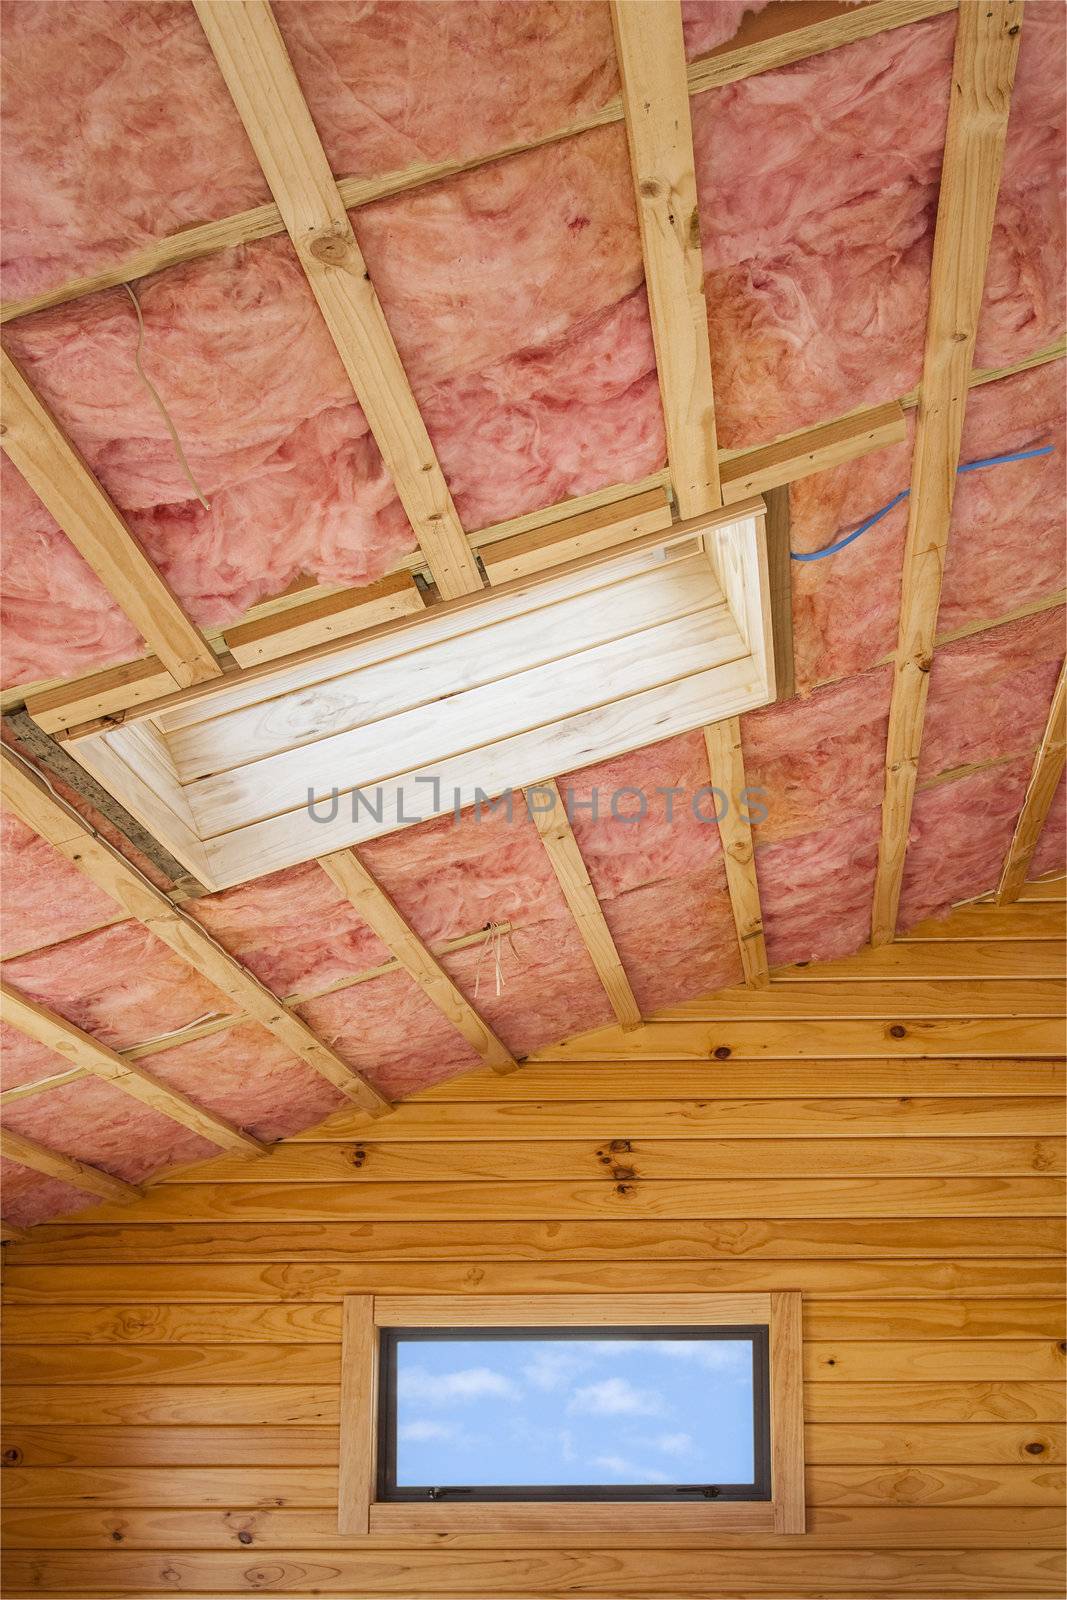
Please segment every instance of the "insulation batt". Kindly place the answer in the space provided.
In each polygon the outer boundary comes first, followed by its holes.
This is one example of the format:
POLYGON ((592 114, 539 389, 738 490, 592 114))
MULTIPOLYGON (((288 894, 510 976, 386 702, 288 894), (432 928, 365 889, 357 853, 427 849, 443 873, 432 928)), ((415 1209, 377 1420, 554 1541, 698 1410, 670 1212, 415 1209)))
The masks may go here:
POLYGON ((156 1039, 210 1016, 233 1014, 232 1003, 137 922, 125 922, 5 962, 3 976, 18 989, 117 1050, 156 1039))
MULTIPOLYGON (((173 1164, 207 1160, 218 1153, 217 1146, 102 1081, 91 1077, 5 1107, 4 1126, 51 1149, 98 1167, 135 1185, 173 1164)), ((83 1195, 82 1205, 94 1203, 83 1195)))
POLYGON ((346 1102, 328 1081, 284 1048, 272 1035, 255 1023, 243 1023, 232 1028, 146 1057, 144 1064, 160 1080, 265 1141, 274 1141, 320 1121, 346 1102))
POLYGON ((4 955, 53 943, 87 931, 119 915, 117 904, 46 842, 10 813, 0 815, 0 936, 4 955))
POLYGON ((3 1197, 3 1219, 17 1226, 26 1226, 82 1210, 94 1202, 82 1191, 0 1157, 0 1191, 3 1197))
POLYGON ((602 901, 603 912, 639 1007, 643 1014, 715 989, 733 986, 741 980, 742 971, 722 859, 713 866, 687 875, 632 889, 602 901))
POLYGON ((847 819, 835 826, 758 847, 755 856, 769 964, 773 967, 800 962, 831 960, 853 954, 868 941, 881 816, 881 807, 847 819))
POLYGON ((1031 861, 1029 877, 1034 878, 1047 874, 1063 874, 1067 865, 1067 773, 1061 775, 1046 821, 1031 861))
POLYGON ((1032 756, 1027 756, 915 794, 897 926, 902 931, 931 916, 947 914, 953 904, 988 891, 996 885, 1012 837, 1032 768, 1032 756))
POLYGON ((34 1041, 7 1023, 0 1021, 0 1087, 5 1090, 70 1070, 70 1063, 46 1047, 34 1041))
POLYGON ((1063 491, 1067 442, 1064 362, 1057 361, 972 390, 964 422, 961 456, 963 462, 1053 444, 1055 453, 965 475, 957 481, 939 616, 939 633, 944 634, 971 623, 997 619, 1016 607, 1057 596, 1067 585, 1067 555, 1063 535, 1063 491))
MULTIPOLYGON (((164 426, 132 374, 134 315, 124 294, 104 294, 10 326, 11 343, 197 621, 222 625, 303 571, 328 582, 361 583, 376 577, 414 542, 287 241, 272 239, 160 274, 140 285, 147 326, 145 363, 163 391, 212 508, 199 507, 178 468, 164 426)), ((482 525, 659 468, 664 447, 624 134, 618 124, 359 210, 354 225, 467 527, 482 525)), ((695 116, 721 440, 726 446, 792 428, 914 384, 925 315, 926 271, 939 152, 938 118, 912 115, 947 91, 951 17, 914 25, 697 98, 695 116), (716 169, 722 150, 746 152, 725 173, 716 169)), ((40 509, 31 517, 17 506, 7 534, 17 579, 8 619, 8 681, 19 682, 116 660, 111 613, 74 616, 82 594, 60 563, 41 563, 36 590, 24 546, 56 551, 59 535, 40 509), (37 640, 30 619, 47 605, 53 615, 37 640)), ((348 99, 361 94, 358 19, 345 39, 351 57, 332 68, 348 99)), ((577 93, 569 27, 553 11, 564 104, 577 93)), ((419 65, 397 39, 397 83, 419 65)), ((1009 296, 989 314, 997 319, 1029 317, 1009 296)), ((390 21, 402 30, 417 13, 439 8, 399 6, 390 21)), ((32 121, 37 109, 16 97, 10 115, 32 121)), ((595 85, 604 58, 581 64, 595 85)), ((537 72, 556 73, 548 50, 537 72)))
POLYGON ((954 768, 1004 757, 1010 753, 1032 752, 1042 739, 1065 648, 1065 613, 1062 606, 944 646, 936 652, 931 670, 919 768, 919 782, 954 768))
POLYGON ((794 699, 747 714, 742 720, 743 749, 748 785, 763 789, 761 798, 769 814, 754 830, 757 843, 763 845, 800 834, 808 834, 863 813, 881 803, 892 676, 888 667, 818 690, 800 706, 794 699))

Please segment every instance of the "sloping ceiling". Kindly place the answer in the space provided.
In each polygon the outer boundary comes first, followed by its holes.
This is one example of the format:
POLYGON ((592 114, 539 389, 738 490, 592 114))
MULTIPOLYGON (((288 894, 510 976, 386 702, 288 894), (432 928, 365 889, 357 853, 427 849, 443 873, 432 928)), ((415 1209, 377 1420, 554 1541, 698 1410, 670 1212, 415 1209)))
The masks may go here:
MULTIPOLYGON (((412 560, 418 544, 191 4, 10 0, 4 9, 4 343, 196 624, 211 633, 297 582, 359 587, 412 560), (129 278, 144 318, 143 365, 163 397, 188 468, 136 370, 137 322, 129 278)), ((278 0, 273 9, 462 524, 468 532, 621 486, 665 481, 664 420, 609 9, 598 3, 324 4, 278 0)), ((1064 653, 1062 285, 1065 13, 1058 0, 1027 0, 960 451, 962 462, 1053 446, 1052 452, 960 477, 949 527, 916 786, 901 819, 885 783, 909 506, 831 558, 792 565, 795 693, 742 720, 747 783, 764 788, 768 815, 753 831, 755 885, 769 965, 847 956, 870 940, 880 839, 903 838, 899 929, 996 887, 1038 762, 1046 784, 1056 744, 1044 738, 1064 653)), ((727 456, 889 400, 905 404, 907 439, 789 482, 789 541, 798 555, 822 550, 912 483, 933 247, 957 19, 952 4, 911 5, 909 20, 777 67, 754 58, 761 39, 834 24, 849 6, 685 0, 695 171, 719 447, 727 456)), ((236 1127, 270 1142, 312 1125, 344 1103, 338 1088, 10 810, 3 815, 4 981, 236 1127)), ((468 1003, 515 1057, 612 1020, 609 996, 533 822, 467 814, 408 829, 361 847, 359 858, 468 1003)), ((687 802, 709 779, 708 750, 699 731, 571 775, 574 838, 640 1013, 740 982, 744 944, 718 829, 695 819, 687 802), (641 817, 592 816, 580 803, 628 786, 648 797, 641 817)), ((319 866, 312 863, 182 905, 345 1064, 391 1100, 479 1064, 483 1057, 319 866)), ((5 706, 42 685, 138 658, 146 643, 18 471, 3 459, 5 706)), ((212 1141, 7 1027, 3 1085, 9 1132, 132 1183, 215 1152, 212 1141)), ((92 1203, 55 1174, 6 1161, 4 1218, 25 1225, 92 1203)), ((1063 780, 1050 805, 1028 872, 1063 869, 1063 780)), ((54 777, 51 786, 165 892, 172 887, 102 818, 54 777)))

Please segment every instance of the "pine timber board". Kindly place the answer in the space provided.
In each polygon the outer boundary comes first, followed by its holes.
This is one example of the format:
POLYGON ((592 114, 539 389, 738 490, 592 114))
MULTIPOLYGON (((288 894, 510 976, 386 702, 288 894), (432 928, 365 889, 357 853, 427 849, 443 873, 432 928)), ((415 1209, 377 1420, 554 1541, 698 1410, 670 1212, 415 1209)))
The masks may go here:
MULTIPOLYGON (((592 1049, 501 1077, 487 1069, 447 1082, 375 1120, 349 1109, 250 1165, 229 1154, 155 1184, 142 1200, 42 1226, 4 1248, 8 1379, 2 1399, 10 1489, 6 1499, 9 1592, 89 1594, 247 1593, 269 1570, 275 1593, 545 1595, 679 1596, 916 1594, 1058 1594, 1065 1412, 1063 1384, 1062 1059, 1022 1056, 1005 1041, 998 1055, 663 1058, 664 1035, 692 1041, 732 1022, 696 1016, 588 1036, 592 1049), (554 1534, 351 1537, 338 1532, 336 1498, 341 1299, 347 1294, 591 1294, 636 1284, 649 1294, 801 1292, 808 1534, 554 1534), (616 1059, 588 1059, 607 1033, 635 1044, 616 1059), (470 1220, 448 1220, 446 1201, 474 1210, 470 1220)), ((964 907, 945 925, 956 938, 926 936, 836 965, 838 983, 808 967, 736 996, 740 1020, 764 1029, 834 1026, 856 1049, 869 1022, 1015 1028, 1054 1021, 1063 993, 1039 957, 1059 954, 1064 905, 1036 885, 1032 901, 964 907), (985 993, 993 1015, 956 1016, 966 986, 985 993)))

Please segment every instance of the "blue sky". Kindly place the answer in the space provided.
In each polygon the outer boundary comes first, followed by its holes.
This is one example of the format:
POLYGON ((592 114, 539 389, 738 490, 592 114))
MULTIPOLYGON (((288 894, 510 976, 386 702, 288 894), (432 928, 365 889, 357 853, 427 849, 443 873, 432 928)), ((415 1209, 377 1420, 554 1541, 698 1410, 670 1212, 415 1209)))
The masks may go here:
POLYGON ((562 1338, 398 1341, 398 1413, 397 1480, 399 1486, 745 1483, 753 1478, 751 1345, 745 1340, 570 1340, 562 1338))

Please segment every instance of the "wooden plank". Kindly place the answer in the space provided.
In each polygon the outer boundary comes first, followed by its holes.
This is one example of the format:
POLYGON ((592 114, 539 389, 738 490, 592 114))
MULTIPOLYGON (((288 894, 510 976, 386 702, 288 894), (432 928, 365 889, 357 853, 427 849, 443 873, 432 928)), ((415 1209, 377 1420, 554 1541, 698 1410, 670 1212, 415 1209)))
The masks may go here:
MULTIPOLYGON (((419 1223, 354 1221, 224 1222, 141 1222, 135 1216, 122 1223, 96 1221, 41 1225, 33 1234, 31 1249, 10 1251, 11 1270, 89 1265, 110 1268, 118 1261, 138 1271, 163 1263, 204 1267, 193 1278, 206 1291, 218 1282, 227 1263, 257 1263, 251 1274, 235 1268, 235 1298, 240 1284, 256 1282, 256 1272, 270 1263, 290 1263, 299 1255, 316 1268, 309 1278, 315 1290, 320 1264, 324 1283, 332 1281, 332 1263, 355 1273, 354 1288, 386 1291, 395 1263, 416 1267, 411 1283, 436 1295, 464 1285, 454 1261, 527 1263, 508 1272, 504 1292, 548 1292, 541 1270, 548 1264, 579 1262, 572 1275, 583 1293, 601 1264, 642 1260, 642 1281, 654 1264, 695 1262, 694 1268, 668 1268, 670 1286, 690 1292, 700 1264, 730 1261, 913 1261, 982 1258, 997 1254, 1034 1263, 1057 1261, 1064 1251, 1064 1221, 1054 1217, 964 1217, 808 1219, 786 1218, 677 1221, 635 1220, 540 1222, 439 1222, 429 1236, 419 1223)), ((135 1339, 158 1325, 166 1332, 170 1325, 159 1310, 142 1322, 112 1312, 117 1337, 135 1339)), ((166 1301, 178 1293, 177 1287, 158 1289, 157 1279, 149 1273, 146 1292, 166 1301)), ((300 1328, 319 1329, 322 1315, 303 1313, 295 1318, 300 1328)), ((58 1296, 76 1280, 64 1274, 53 1281, 58 1296)), ((270 1329, 289 1328, 288 1318, 267 1320, 270 1329)), ((487 1291, 482 1270, 469 1278, 487 1291)), ((564 1274, 564 1291, 569 1292, 569 1265, 564 1274)))
POLYGON ((6 1128, 0 1130, 0 1153, 6 1159, 110 1202, 123 1204, 139 1197, 143 1191, 98 1168, 62 1154, 6 1128))
POLYGON ((970 1381, 1061 1380, 1064 1373, 1064 1351, 1059 1340, 1035 1340, 876 1341, 808 1340, 804 1348, 804 1376, 808 1382, 853 1382, 970 1381))
MULTIPOLYGON (((835 1176, 972 1175, 1029 1175, 1064 1172, 1064 1141, 985 1137, 981 1138, 697 1140, 651 1140, 643 1138, 609 1141, 564 1140, 531 1144, 512 1140, 480 1143, 377 1143, 372 1139, 350 1143, 285 1143, 275 1148, 269 1175, 272 1182, 310 1184, 348 1182, 360 1187, 367 1181, 425 1181, 447 1176, 472 1181, 615 1178, 628 1181, 712 1177, 812 1177, 832 1172, 835 1176)), ((248 1181, 247 1163, 233 1159, 179 1172, 165 1181, 180 1184, 210 1176, 211 1182, 248 1181)))
POLYGON ((781 701, 791 699, 795 692, 795 673, 792 612, 792 564, 790 550, 790 521, 788 488, 783 486, 765 491, 766 513, 766 534, 772 638, 776 685, 776 700, 781 701))
MULTIPOLYGON (((510 1245, 485 1248, 475 1243, 468 1259, 362 1262, 351 1257, 337 1261, 301 1260, 291 1272, 274 1262, 201 1261, 176 1274, 172 1264, 80 1267, 17 1265, 13 1253, 32 1257, 33 1244, 9 1247, 14 1264, 5 1269, 8 1304, 127 1306, 162 1300, 169 1303, 275 1303, 281 1287, 295 1301, 333 1300, 346 1293, 603 1293, 605 1261, 634 1261, 624 1244, 634 1223, 604 1223, 601 1248, 585 1247, 585 1260, 567 1261, 566 1252, 543 1240, 567 1227, 527 1224, 512 1233, 510 1245), (472 1273, 470 1257, 481 1263, 472 1273)), ((1016 1257, 954 1256, 948 1251, 931 1252, 932 1259, 810 1258, 732 1260, 686 1242, 678 1248, 697 1260, 667 1261, 654 1251, 655 1236, 670 1238, 681 1224, 665 1229, 661 1221, 647 1227, 640 1277, 644 1292, 757 1292, 801 1286, 804 1293, 853 1302, 872 1297, 942 1300, 946 1294, 995 1299, 1027 1295, 1042 1299, 1063 1294, 1064 1273, 1059 1261, 1039 1259, 1022 1248, 1016 1257)), ((499 1225, 484 1222, 468 1230, 476 1241, 499 1225)), ((1050 1219, 1018 1219, 1040 1230, 1050 1219)), ((717 1224, 706 1230, 723 1239, 731 1237, 717 1224)), ((926 1224, 935 1238, 939 1223, 926 1224)), ((451 1234, 455 1225, 441 1224, 451 1234)))
POLYGON ((1044 733, 996 892, 997 904, 1009 903, 1018 899, 1023 889, 1032 858, 1051 806, 1064 766, 1067 749, 1067 663, 1060 673, 1044 733))
POLYGON ((50 689, 29 696, 26 703, 29 714, 42 730, 49 733, 60 732, 79 723, 112 716, 125 710, 167 695, 181 687, 157 657, 152 656, 62 683, 50 689))
POLYGON ((664 418, 668 458, 676 503, 683 519, 717 508, 721 499, 695 169, 681 9, 676 0, 613 0, 611 10, 630 158, 642 244, 648 302, 664 418))
POLYGON ((888 1424, 872 1424, 856 1427, 845 1424, 810 1425, 805 1431, 805 1456, 810 1465, 885 1465, 898 1467, 915 1463, 941 1465, 1029 1465, 1062 1463, 1067 1455, 1067 1431, 1061 1423, 1031 1428, 1022 1424, 972 1423, 964 1424, 921 1424, 911 1427, 888 1424))
POLYGON ((747 793, 740 720, 736 717, 704 727, 704 734, 711 784, 725 799, 718 798, 719 830, 737 940, 746 983, 754 989, 768 984, 768 965, 754 855, 754 844, 748 809, 744 799, 747 793))
MULTIPOLYGON (((366 1182, 358 1190, 359 1215, 367 1220, 445 1221, 479 1220, 532 1221, 624 1216, 682 1220, 778 1217, 1060 1216, 1066 1187, 1060 1177, 993 1177, 764 1179, 755 1194, 750 1183, 739 1179, 613 1180, 593 1182, 517 1181, 504 1187, 446 1179, 413 1183, 366 1182)), ((248 1183, 158 1185, 142 1199, 138 1221, 342 1221, 351 1214, 353 1200, 350 1185, 279 1185, 263 1181, 248 1183)), ((94 1220, 124 1220, 96 1210, 94 1220)))
POLYGON ((964 5, 959 9, 950 105, 934 240, 927 327, 912 474, 897 648, 886 755, 881 837, 872 912, 872 943, 885 944, 894 938, 917 774, 962 430, 1005 142, 1023 13, 1022 0, 990 0, 989 5, 964 5))
MULTIPOLYGON (((366 1268, 359 1285, 382 1289, 381 1274, 374 1278, 373 1262, 431 1262, 427 1294, 451 1290, 460 1274, 450 1261, 529 1262, 512 1275, 525 1291, 545 1288, 536 1277, 546 1262, 642 1262, 694 1261, 929 1261, 1006 1256, 1038 1262, 1057 1261, 1065 1250, 1062 1218, 792 1218, 538 1222, 439 1222, 429 1238, 419 1222, 307 1221, 273 1222, 124 1222, 80 1221, 42 1225, 30 1248, 9 1253, 14 1266, 148 1266, 168 1262, 205 1266, 227 1262, 291 1262, 295 1258, 366 1268)), ((100 1324, 110 1339, 146 1339, 153 1327, 171 1331, 169 1318, 138 1311, 139 1321, 114 1313, 100 1324)), ((286 1313, 264 1319, 264 1328, 298 1338, 315 1338, 323 1325, 322 1314, 286 1313)), ((181 1317, 182 1339, 197 1327, 200 1339, 212 1339, 211 1327, 181 1317)))
POLYGON ((409 573, 396 573, 362 588, 348 589, 314 599, 276 615, 255 619, 227 629, 225 639, 227 648, 242 668, 277 659, 329 640, 339 639, 393 618, 422 610, 425 601, 409 573))
MULTIPOLYGON (((518 1548, 506 1557, 489 1550, 399 1549, 384 1562, 379 1553, 350 1548, 342 1562, 294 1548, 268 1563, 276 1594, 286 1582, 285 1600, 309 1589, 324 1595, 382 1594, 409 1597, 461 1593, 465 1596, 546 1598, 565 1594, 573 1584, 575 1561, 573 1534, 570 1550, 518 1548)), ((1064 1563, 1059 1548, 989 1550, 979 1547, 963 1550, 789 1550, 789 1594, 919 1596, 986 1593, 1024 1595, 1062 1593, 1064 1563)), ((177 1589, 220 1595, 247 1591, 250 1561, 247 1551, 181 1552, 10 1552, 7 1575, 10 1594, 37 1592, 152 1596, 177 1589)), ((581 1576, 590 1594, 650 1594, 658 1588, 673 1596, 782 1595, 782 1552, 777 1549, 723 1549, 715 1555, 713 1586, 709 1587, 707 1552, 701 1549, 583 1550, 581 1576)), ((438 1506, 442 1532, 459 1510, 492 1508, 438 1506)), ((617 1527, 617 1518, 606 1518, 605 1527, 617 1527)))
POLYGON ((728 505, 824 471, 856 457, 906 440, 908 426, 901 404, 896 400, 861 410, 754 449, 729 453, 720 466, 723 502, 728 505))
POLYGON ((769 1350, 770 1382, 771 1467, 775 1533, 780 1534, 801 1534, 805 1532, 806 1510, 803 1379, 801 1293, 776 1291, 771 1296, 770 1344, 769 1350))
POLYGON ((533 1053, 536 1060, 713 1059, 845 1059, 952 1056, 1030 1056, 1061 1057, 1064 1031, 1056 1018, 911 1019, 891 1022, 862 1019, 835 1021, 808 1019, 786 1022, 741 1019, 708 1024, 654 1020, 643 1023, 639 1034, 617 1028, 566 1040, 533 1053))
POLYGON ((319 866, 389 949, 431 1002, 469 1043, 486 1065, 498 1072, 514 1071, 518 1064, 511 1053, 456 986, 355 853, 349 850, 319 857, 319 866))
POLYGON ((75 812, 58 799, 28 765, 5 750, 0 752, 4 803, 27 825, 56 848, 116 902, 238 1006, 365 1111, 377 1116, 389 1109, 388 1102, 352 1070, 287 1007, 105 841, 93 833, 75 812))
POLYGON ((24 1241, 28 1236, 27 1230, 19 1227, 12 1223, 6 1222, 0 1219, 0 1243, 8 1243, 24 1241))
POLYGON ((52 1011, 24 996, 5 982, 0 984, 0 998, 4 1020, 71 1062, 223 1148, 264 1155, 268 1147, 242 1129, 196 1103, 52 1011))
POLYGON ((271 190, 279 212, 442 597, 449 598, 479 590, 482 581, 347 214, 281 36, 266 0, 196 0, 197 14, 271 190))
MULTIPOLYGON (((61 1519, 46 1510, 9 1509, 4 1516, 5 1543, 9 1549, 34 1550, 126 1550, 231 1549, 242 1531, 260 1551, 345 1549, 356 1542, 338 1534, 334 1510, 286 1507, 233 1513, 218 1509, 124 1508, 121 1512, 71 1507, 61 1519)), ((1063 1512, 1046 1507, 945 1506, 905 1507, 884 1504, 864 1507, 814 1507, 809 1512, 805 1536, 713 1531, 700 1534, 699 1546, 706 1554, 734 1546, 768 1549, 785 1558, 792 1549, 840 1549, 985 1547, 997 1549, 1059 1547, 1063 1540, 1063 1512)), ((611 1529, 583 1533, 582 1548, 639 1549, 650 1547, 650 1534, 611 1529)), ((359 1536, 358 1546, 361 1551, 441 1547, 440 1534, 383 1537, 359 1536)), ((462 1547, 509 1552, 515 1548, 514 1533, 481 1533, 463 1536, 462 1547)), ((693 1533, 664 1533, 654 1537, 656 1549, 692 1548, 693 1533)), ((524 1547, 563 1546, 574 1542, 564 1533, 524 1536, 524 1547)))
POLYGON ((964 939, 1037 941, 1053 940, 1062 948, 1067 926, 1064 902, 1018 902, 1005 906, 974 903, 958 906, 945 920, 931 919, 911 928, 901 935, 901 943, 912 943, 949 939, 957 942, 964 939))
POLYGON ((671 527, 671 509, 664 489, 657 486, 627 500, 613 502, 495 541, 482 550, 482 561, 490 583, 498 584, 550 568, 590 553, 612 549, 649 532, 671 527))
MULTIPOLYGON (((932 983, 919 976, 904 985, 876 980, 856 981, 843 977, 834 983, 793 981, 781 984, 776 977, 768 987, 755 991, 732 988, 658 1010, 657 1020, 711 1021, 752 1018, 809 1020, 831 1017, 844 1021, 859 1017, 1044 1016, 1065 1014, 1067 991, 1061 979, 991 979, 983 984, 949 979, 932 983)), ((808 968, 794 975, 800 981, 808 968)))
POLYGON ((640 1022, 640 1011, 581 854, 556 783, 550 779, 524 791, 527 805, 580 934, 621 1027, 625 1030, 636 1028, 640 1022))
POLYGON ((378 1338, 374 1313, 374 1296, 346 1296, 343 1303, 341 1379, 341 1415, 339 1461, 336 1492, 339 1532, 348 1535, 365 1535, 369 1532, 371 1503, 375 1496, 377 1449, 378 1338))
POLYGON ((987 980, 1061 978, 1067 968, 1067 954, 1055 940, 974 939, 942 940, 935 944, 903 937, 892 945, 864 951, 862 962, 854 957, 773 969, 774 985, 793 983, 834 985, 843 978, 857 982, 886 980, 899 985, 921 982, 930 985, 943 980, 968 979, 976 995, 987 980))
POLYGON ((183 687, 220 676, 222 669, 208 643, 184 611, 178 599, 133 536, 116 507, 9 356, 0 351, 0 378, 4 423, 0 435, 0 446, 179 686, 183 687))
POLYGON ((770 1295, 708 1295, 656 1296, 612 1293, 607 1295, 591 1296, 514 1295, 510 1296, 376 1296, 373 1304, 374 1323, 380 1327, 522 1327, 537 1323, 546 1327, 602 1326, 623 1327, 633 1324, 652 1326, 692 1325, 721 1326, 766 1321, 772 1312, 770 1295))

